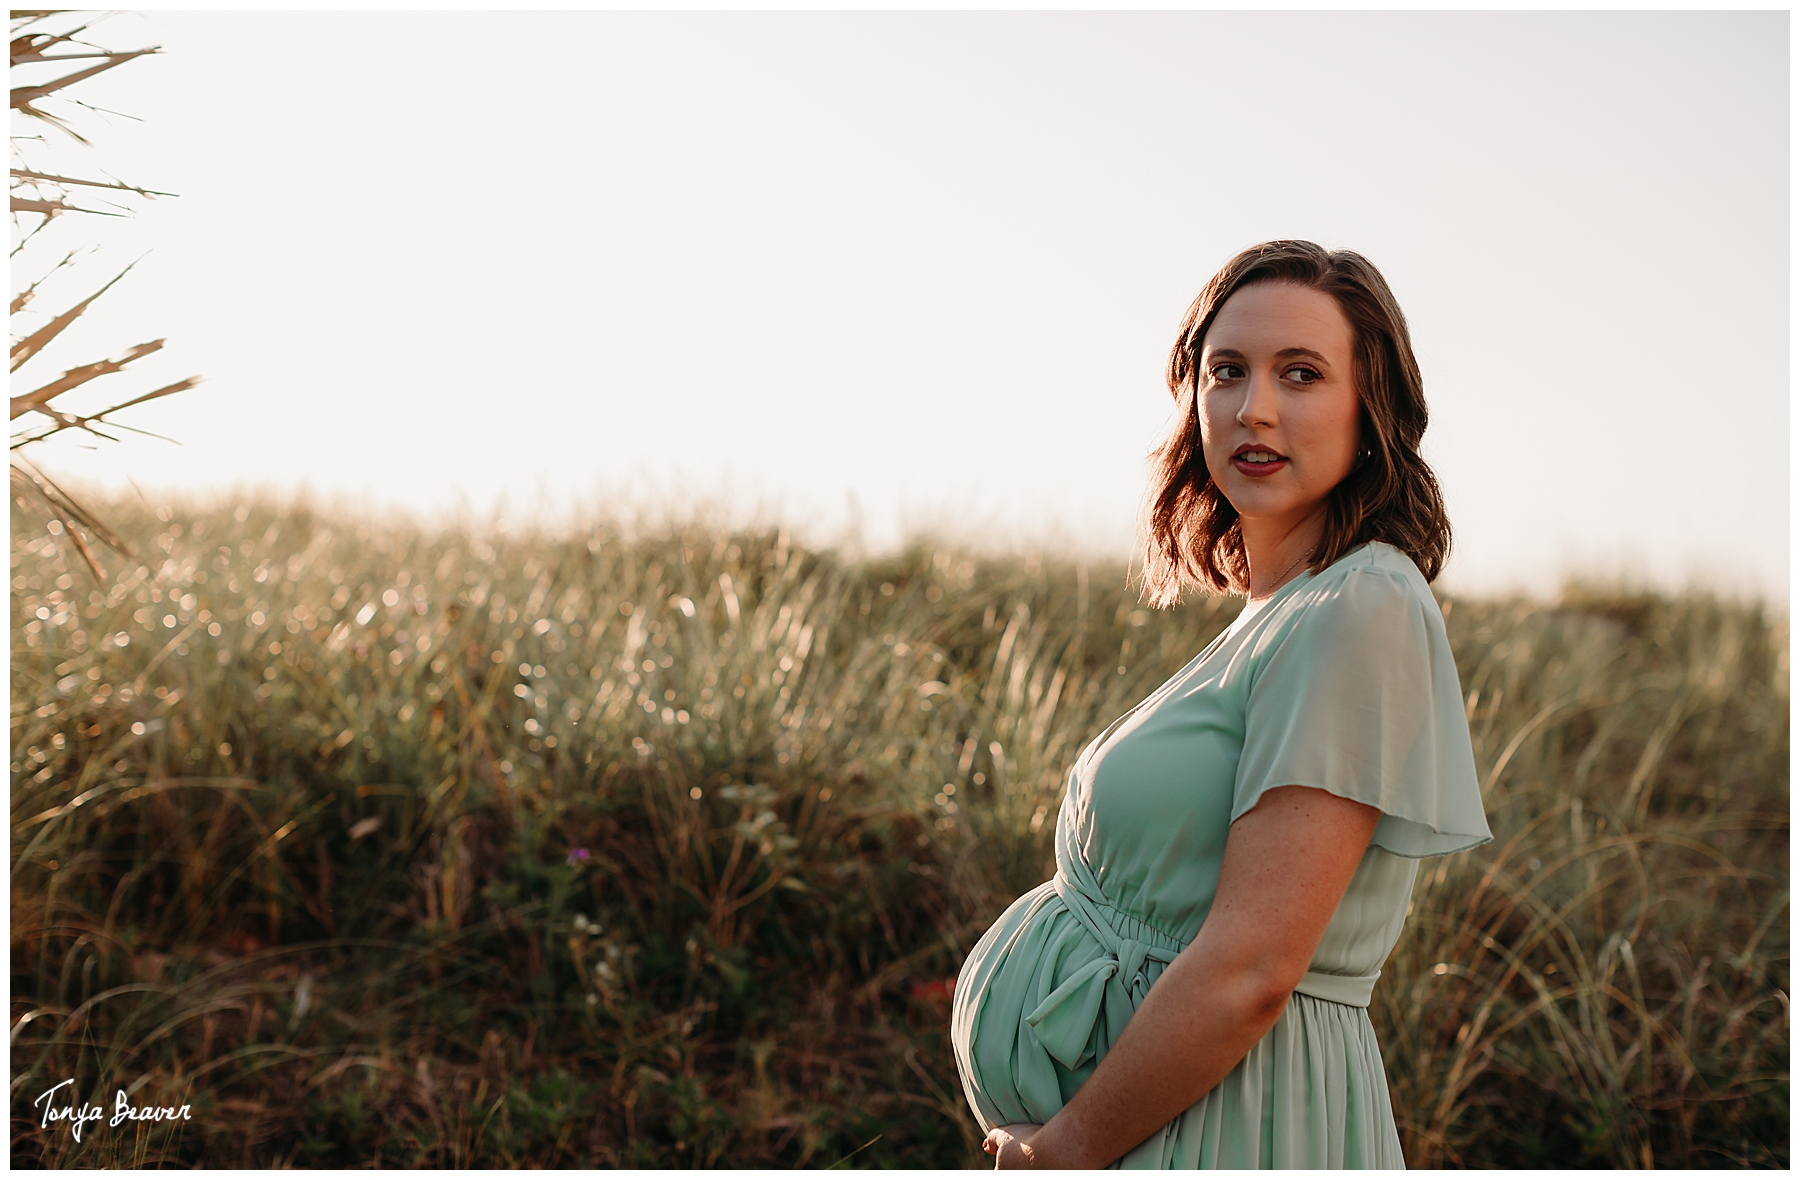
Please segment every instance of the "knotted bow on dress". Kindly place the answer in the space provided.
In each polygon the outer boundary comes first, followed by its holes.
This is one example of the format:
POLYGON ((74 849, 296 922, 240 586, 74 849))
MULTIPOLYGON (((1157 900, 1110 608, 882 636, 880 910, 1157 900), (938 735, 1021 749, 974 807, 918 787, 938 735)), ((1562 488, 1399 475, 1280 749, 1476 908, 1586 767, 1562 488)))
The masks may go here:
POLYGON ((1024 1018, 1045 1050, 1068 1070, 1080 1068, 1109 1046, 1094 1043, 1096 1027, 1104 1011, 1103 1028, 1121 1031, 1165 966, 1171 963, 1185 945, 1087 893, 1059 869, 1051 884, 1068 910, 1105 951, 1077 969, 1024 1018))

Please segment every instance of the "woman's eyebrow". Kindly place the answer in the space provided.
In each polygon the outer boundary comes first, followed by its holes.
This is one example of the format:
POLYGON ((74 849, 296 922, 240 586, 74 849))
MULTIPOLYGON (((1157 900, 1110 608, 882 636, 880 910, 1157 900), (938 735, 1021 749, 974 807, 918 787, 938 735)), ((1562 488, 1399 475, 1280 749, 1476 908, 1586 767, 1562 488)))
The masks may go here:
MULTIPOLYGON (((1287 359, 1300 358, 1309 359, 1328 367, 1330 363, 1324 355, 1312 349, 1297 346, 1293 346, 1276 351, 1273 356, 1277 359, 1287 359)), ((1208 359, 1228 359, 1241 361, 1246 359, 1244 354, 1238 350, 1228 347, 1208 348, 1204 351, 1208 359)))

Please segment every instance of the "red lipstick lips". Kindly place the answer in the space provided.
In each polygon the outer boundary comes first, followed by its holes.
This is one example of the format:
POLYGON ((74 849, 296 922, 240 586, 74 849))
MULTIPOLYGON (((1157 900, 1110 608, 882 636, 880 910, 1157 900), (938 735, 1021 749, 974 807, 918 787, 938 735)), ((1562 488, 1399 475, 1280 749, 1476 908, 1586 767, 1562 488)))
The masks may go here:
POLYGON ((1285 468, 1290 460, 1271 448, 1257 444, 1245 443, 1236 448, 1231 459, 1232 466, 1240 473, 1253 478, 1265 477, 1285 468))

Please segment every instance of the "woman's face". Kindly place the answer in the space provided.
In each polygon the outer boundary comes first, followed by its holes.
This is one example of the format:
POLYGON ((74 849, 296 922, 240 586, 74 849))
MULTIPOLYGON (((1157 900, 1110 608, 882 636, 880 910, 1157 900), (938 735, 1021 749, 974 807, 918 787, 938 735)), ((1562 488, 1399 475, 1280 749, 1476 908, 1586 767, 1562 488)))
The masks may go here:
POLYGON ((1251 530, 1270 530, 1277 539, 1309 517, 1353 468, 1359 443, 1360 405, 1354 378, 1353 330, 1334 297, 1308 287, 1271 280, 1241 288, 1230 296, 1215 317, 1202 343, 1197 405, 1204 457, 1211 477, 1251 530))

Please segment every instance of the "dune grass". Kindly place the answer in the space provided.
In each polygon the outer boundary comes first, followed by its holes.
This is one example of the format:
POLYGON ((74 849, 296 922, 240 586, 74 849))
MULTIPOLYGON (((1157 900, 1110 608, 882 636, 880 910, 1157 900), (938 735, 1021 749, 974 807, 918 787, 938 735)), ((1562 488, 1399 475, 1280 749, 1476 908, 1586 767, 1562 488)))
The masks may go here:
MULTIPOLYGON (((1065 768, 1082 745, 1231 621, 1234 603, 1203 599, 1163 613, 1138 606, 1122 570, 1044 556, 987 557, 922 542, 893 557, 854 560, 800 546, 779 530, 604 524, 556 536, 388 525, 256 503, 108 511, 143 556, 98 585, 66 541, 14 512, 12 777, 13 1163, 85 1166, 984 1166, 946 1042, 948 982, 985 924, 1050 870, 1050 833, 1065 768), (193 1106, 189 1122, 41 1127, 32 1099, 69 1076, 80 1101, 193 1106)), ((1496 842, 1428 865, 1373 1006, 1412 1165, 1787 1166, 1787 627, 1753 604, 1574 587, 1558 601, 1446 601, 1496 842)))

